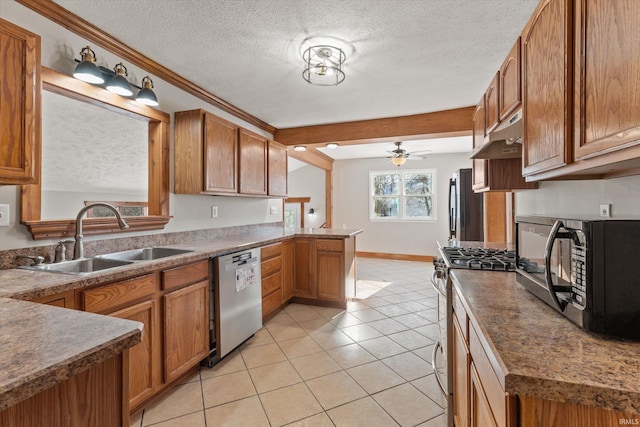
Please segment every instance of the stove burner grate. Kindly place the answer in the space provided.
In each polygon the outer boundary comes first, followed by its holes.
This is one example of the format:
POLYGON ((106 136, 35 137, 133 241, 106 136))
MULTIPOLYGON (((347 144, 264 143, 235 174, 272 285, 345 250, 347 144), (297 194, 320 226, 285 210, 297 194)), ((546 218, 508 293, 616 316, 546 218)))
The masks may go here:
POLYGON ((451 248, 445 247, 442 251, 453 268, 458 268, 480 270, 509 271, 515 271, 516 260, 515 251, 487 248, 451 248))

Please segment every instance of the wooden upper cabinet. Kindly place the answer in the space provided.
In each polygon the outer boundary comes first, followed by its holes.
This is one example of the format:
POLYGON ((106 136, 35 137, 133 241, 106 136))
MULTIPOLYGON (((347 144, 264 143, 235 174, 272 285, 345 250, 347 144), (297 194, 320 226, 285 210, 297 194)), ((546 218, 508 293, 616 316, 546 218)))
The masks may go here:
POLYGON ((288 162, 287 150, 286 146, 270 140, 268 147, 268 194, 271 196, 275 196, 286 197, 288 190, 287 184, 288 170, 287 166, 288 162))
POLYGON ((485 119, 485 95, 483 94, 482 98, 476 107, 473 117, 473 131, 472 135, 473 141, 473 147, 474 149, 478 147, 484 143, 484 139, 486 135, 485 128, 486 130, 485 119))
POLYGON ((40 37, 0 18, 0 180, 0 184, 31 184, 40 182, 39 170, 41 137, 40 119, 41 115, 40 62, 40 37))
POLYGON ((527 175, 560 167, 571 162, 571 106, 572 90, 570 73, 572 61, 571 49, 572 9, 572 2, 564 0, 545 0, 539 4, 523 33, 522 40, 523 91, 523 174, 527 175))
POLYGON ((500 73, 497 72, 490 84, 485 94, 486 110, 486 119, 485 117, 486 125, 485 134, 487 134, 497 127, 500 119, 499 106, 499 100, 500 92, 499 87, 500 77, 500 73))
POLYGON ((501 121, 508 118, 510 114, 514 112, 521 104, 521 47, 520 49, 521 39, 519 37, 507 56, 499 70, 499 120, 501 121))
POLYGON ((176 194, 186 194, 217 193, 226 194, 238 192, 237 180, 238 158, 238 126, 203 110, 189 110, 175 113, 175 167, 175 182, 174 189, 176 194))
POLYGON ((239 186, 239 192, 243 194, 256 195, 267 195, 267 148, 268 142, 267 138, 247 130, 241 128, 239 134, 239 153, 240 163, 239 186))
POLYGON ((576 159, 588 158, 602 153, 616 150, 640 143, 640 3, 636 0, 617 0, 613 2, 607 2, 588 0, 578 0, 576 2, 575 48, 574 149, 576 159))
POLYGON ((238 193, 237 181, 238 159, 238 126, 209 113, 204 113, 204 148, 205 152, 204 163, 204 190, 207 192, 238 193))

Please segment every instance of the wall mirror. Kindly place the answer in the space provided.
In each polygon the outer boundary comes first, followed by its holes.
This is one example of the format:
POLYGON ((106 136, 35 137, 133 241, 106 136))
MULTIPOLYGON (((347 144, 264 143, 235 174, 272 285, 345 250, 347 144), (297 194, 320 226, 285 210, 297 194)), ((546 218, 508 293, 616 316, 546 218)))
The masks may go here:
MULTIPOLYGON (((34 239, 69 237, 75 235, 75 216, 82 206, 93 201, 106 201, 117 206, 126 217, 132 231, 162 229, 169 219, 169 115, 44 67, 42 71, 42 155, 40 184, 22 187, 22 223, 27 226, 34 239)), ((114 218, 91 215, 84 220, 83 235, 120 232, 114 218)))

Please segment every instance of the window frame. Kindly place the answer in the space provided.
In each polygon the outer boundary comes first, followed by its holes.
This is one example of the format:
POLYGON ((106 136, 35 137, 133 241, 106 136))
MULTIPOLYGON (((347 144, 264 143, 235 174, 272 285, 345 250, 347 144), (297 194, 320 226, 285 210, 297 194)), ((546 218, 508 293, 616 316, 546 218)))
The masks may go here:
POLYGON ((400 222, 404 223, 411 222, 433 222, 437 221, 437 170, 434 168, 422 168, 420 169, 411 169, 389 170, 369 171, 368 195, 369 201, 369 222, 400 222), (432 215, 427 217, 407 217, 405 211, 406 199, 415 195, 406 195, 405 178, 405 174, 422 174, 431 176, 431 191, 425 195, 431 197, 432 205, 432 215), (398 196, 398 216, 386 217, 379 217, 375 215, 375 197, 386 197, 384 196, 376 196, 374 189, 374 177, 384 175, 395 175, 399 175, 398 196))

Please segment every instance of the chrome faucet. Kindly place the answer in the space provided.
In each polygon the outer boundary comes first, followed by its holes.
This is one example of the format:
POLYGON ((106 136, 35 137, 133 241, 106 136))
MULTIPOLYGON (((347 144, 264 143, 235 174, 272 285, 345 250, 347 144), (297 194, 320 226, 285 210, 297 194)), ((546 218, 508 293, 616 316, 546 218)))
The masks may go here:
POLYGON ((78 213, 76 219, 76 229, 74 250, 73 259, 77 259, 84 258, 82 224, 82 218, 87 211, 97 206, 101 206, 109 209, 114 213, 118 221, 119 226, 121 230, 127 229, 130 227, 122 217, 119 211, 112 205, 107 203, 99 202, 83 207, 78 213))

